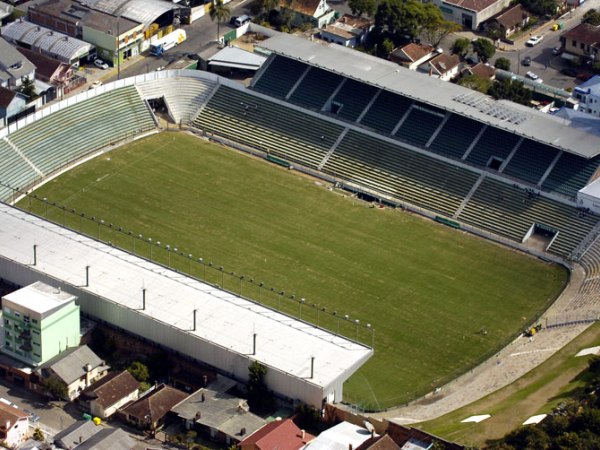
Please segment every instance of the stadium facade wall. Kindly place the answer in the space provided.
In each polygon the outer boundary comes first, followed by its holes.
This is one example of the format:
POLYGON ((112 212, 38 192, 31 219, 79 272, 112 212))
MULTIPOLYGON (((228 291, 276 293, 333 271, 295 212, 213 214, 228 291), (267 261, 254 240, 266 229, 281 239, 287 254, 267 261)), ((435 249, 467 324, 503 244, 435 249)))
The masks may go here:
MULTIPOLYGON (((185 331, 141 314, 137 311, 118 304, 108 299, 99 296, 81 286, 77 286, 63 281, 36 270, 32 267, 0 256, 0 269, 3 279, 20 286, 25 286, 38 281, 60 288, 75 295, 83 313, 132 334, 156 343, 163 347, 213 367, 217 371, 240 382, 246 382, 248 378, 248 368, 253 360, 250 355, 244 355, 210 342, 202 340, 185 331)), ((291 401, 299 400, 320 409, 325 398, 330 402, 337 402, 342 400, 344 380, 348 377, 341 376, 326 387, 319 386, 304 378, 300 378, 270 367, 266 379, 268 387, 277 395, 291 401)), ((350 369, 349 373, 355 372, 364 362, 363 360, 350 369)))

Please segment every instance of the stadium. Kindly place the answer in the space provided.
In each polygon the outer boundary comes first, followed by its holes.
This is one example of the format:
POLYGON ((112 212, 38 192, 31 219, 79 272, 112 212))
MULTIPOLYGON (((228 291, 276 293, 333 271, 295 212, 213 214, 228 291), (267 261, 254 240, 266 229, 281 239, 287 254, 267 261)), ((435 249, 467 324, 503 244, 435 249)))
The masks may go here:
MULTIPOLYGON (((286 35, 278 35, 260 43, 271 55, 248 87, 209 73, 192 71, 165 71, 124 79, 63 100, 2 130, 0 171, 2 208, 2 277, 19 285, 42 279, 77 294, 84 313, 214 367, 218 371, 243 381, 249 361, 258 360, 269 367, 268 385, 280 396, 318 406, 324 401, 343 401, 344 384, 379 348, 388 355, 414 346, 410 361, 386 360, 373 370, 383 372, 378 384, 394 384, 389 371, 415 371, 420 379, 381 399, 350 395, 350 400, 373 409, 384 409, 427 392, 478 363, 539 318, 565 284, 556 265, 582 264, 588 276, 580 293, 557 317, 546 318, 545 327, 597 320, 593 299, 600 260, 597 217, 592 210, 579 204, 578 193, 592 183, 598 166, 598 136, 559 119, 508 103, 494 101, 471 91, 399 68, 394 64, 336 46, 325 46, 286 35), (499 333, 489 317, 479 322, 491 304, 470 306, 475 333, 461 332, 458 317, 466 315, 459 307, 448 305, 448 316, 433 323, 442 338, 457 349, 443 348, 455 361, 436 371, 419 366, 419 337, 430 325, 423 317, 406 347, 374 332, 403 317, 384 310, 389 324, 368 321, 369 307, 350 311, 314 303, 258 282, 258 278, 226 273, 218 259, 196 258, 184 248, 157 243, 156 235, 108 220, 109 210, 86 211, 65 205, 79 186, 57 196, 47 194, 62 178, 94 164, 93 158, 119 147, 109 159, 117 159, 121 147, 143 145, 161 129, 154 109, 165 108, 171 121, 187 131, 288 169, 279 174, 270 166, 270 176, 288 176, 300 172, 356 197, 391 209, 414 212, 440 223, 424 222, 412 226, 426 229, 431 234, 447 229, 441 240, 458 238, 463 230, 539 258, 535 259, 512 252, 502 255, 531 279, 522 289, 545 288, 534 293, 520 291, 519 298, 498 321, 505 328, 499 333), (530 267, 552 266, 554 271, 531 275, 520 264, 530 267), (36 215, 8 206, 15 203, 36 215), (454 328, 454 334, 444 335, 445 326, 454 328)), ((479 258, 493 261, 499 246, 486 243, 486 256, 478 246, 479 258)), ((484 290, 485 286, 463 285, 457 295, 484 290)), ((415 258, 418 271, 428 272, 427 258, 415 258)), ((459 262, 460 249, 468 241, 460 241, 450 257, 459 262)), ((120 206, 127 211, 140 199, 129 199, 120 206)), ((502 285, 510 283, 515 274, 507 273, 502 285)), ((170 180, 184 191, 188 184, 170 180)), ((434 315, 432 309, 420 315, 434 315)))

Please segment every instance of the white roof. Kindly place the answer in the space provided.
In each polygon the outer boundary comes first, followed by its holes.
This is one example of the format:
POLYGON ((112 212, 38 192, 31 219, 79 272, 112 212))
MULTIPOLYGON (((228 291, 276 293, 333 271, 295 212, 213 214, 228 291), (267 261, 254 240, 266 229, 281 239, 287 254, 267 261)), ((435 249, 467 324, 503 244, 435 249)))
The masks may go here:
POLYGON ((37 271, 74 286, 83 292, 104 298, 193 336, 200 340, 213 343, 236 354, 247 355, 252 349, 252 335, 257 334, 256 354, 251 357, 266 366, 306 380, 310 370, 311 357, 315 358, 313 378, 308 381, 312 384, 323 387, 347 378, 374 354, 372 349, 249 301, 156 264, 45 221, 4 204, 0 204, 0 255, 24 265, 32 264, 32 245, 37 242, 37 271), (140 310, 142 285, 148 292, 145 310, 140 310), (83 286, 86 265, 90 266, 90 287, 83 286), (196 331, 191 331, 193 309, 198 310, 196 331))
POLYGON ((70 62, 88 54, 93 47, 91 44, 85 42, 41 26, 20 19, 4 26, 1 30, 2 36, 9 41, 25 44, 35 50, 39 50, 64 62, 70 62))
POLYGON ((54 287, 48 285, 42 282, 35 283, 8 294, 2 299, 7 300, 28 310, 42 315, 57 309, 62 306, 75 300, 75 296, 54 287))
POLYGON ((422 102, 443 108, 447 110, 543 143, 586 158, 590 158, 600 153, 600 137, 572 127, 567 121, 529 108, 523 108, 509 101, 496 101, 489 97, 466 88, 412 71, 396 64, 364 53, 335 44, 325 45, 288 34, 280 33, 260 43, 264 49, 305 63, 377 86, 422 102))
POLYGON ((583 188, 579 191, 580 193, 595 197, 596 198, 600 199, 600 178, 598 178, 588 185, 583 188))
POLYGON ((238 68, 243 69, 258 70, 267 59, 265 56, 250 52, 237 47, 232 46, 230 47, 225 47, 208 60, 209 65, 213 65, 238 68))
POLYGON ((122 16, 143 24, 145 29, 162 15, 169 11, 178 7, 175 3, 159 0, 80 0, 81 3, 93 9, 117 16, 122 16))
POLYGON ((348 450, 351 444, 352 448, 356 448, 372 436, 367 429, 344 421, 331 428, 328 429, 319 434, 316 438, 308 443, 303 449, 308 450, 348 450))

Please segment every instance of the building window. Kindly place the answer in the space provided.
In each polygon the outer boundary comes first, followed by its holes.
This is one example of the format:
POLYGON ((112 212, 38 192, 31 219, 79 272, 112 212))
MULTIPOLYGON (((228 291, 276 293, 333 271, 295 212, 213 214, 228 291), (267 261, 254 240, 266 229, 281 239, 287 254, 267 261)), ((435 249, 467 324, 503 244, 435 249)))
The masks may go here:
POLYGON ((41 355, 36 353, 33 353, 33 355, 37 357, 41 357, 41 355))
POLYGON ((32 319, 32 322, 35 324, 39 323, 38 322, 38 320, 36 319, 32 319))
POLYGON ((14 313, 15 317, 20 317, 20 314, 19 313, 15 311, 14 313))

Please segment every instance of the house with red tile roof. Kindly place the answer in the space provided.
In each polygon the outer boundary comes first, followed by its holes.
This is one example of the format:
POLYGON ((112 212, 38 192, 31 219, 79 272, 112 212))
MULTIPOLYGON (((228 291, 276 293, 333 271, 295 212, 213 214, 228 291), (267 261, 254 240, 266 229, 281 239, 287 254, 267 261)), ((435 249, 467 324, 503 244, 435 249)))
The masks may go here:
POLYGON ((390 60, 411 70, 417 70, 418 67, 436 55, 435 48, 429 45, 413 43, 410 43, 402 47, 395 49, 390 55, 390 60))
POLYGON ((29 414, 3 402, 0 402, 0 440, 4 442, 8 448, 14 448, 27 439, 28 434, 29 414))
POLYGON ((104 419, 108 418, 120 408, 138 399, 140 384, 128 371, 124 370, 120 372, 111 372, 105 377, 97 381, 87 388, 80 394, 79 401, 80 406, 94 416, 104 419))
POLYGON ((239 443, 238 446, 241 450, 298 450, 302 448, 309 442, 313 440, 314 436, 302 430, 290 419, 282 420, 276 420, 267 424, 239 443))
POLYGON ((436 56, 419 67, 418 70, 445 81, 449 81, 457 75, 460 67, 460 59, 458 55, 450 55, 441 53, 436 56))
POLYGON ((310 23, 313 27, 322 28, 331 23, 335 20, 335 11, 329 7, 326 0, 280 0, 279 5, 281 9, 287 9, 293 13, 292 23, 297 26, 300 26, 305 23, 310 23))
POLYGON ((153 432, 161 428, 164 424, 167 413, 176 405, 188 397, 188 394, 165 384, 162 384, 150 390, 141 398, 119 410, 119 415, 124 421, 141 429, 147 429, 153 432))
POLYGON ((345 13, 341 18, 331 24, 326 26, 320 33, 320 38, 328 42, 331 42, 348 47, 354 47, 365 42, 366 37, 373 27, 373 21, 365 17, 353 16, 345 13))

